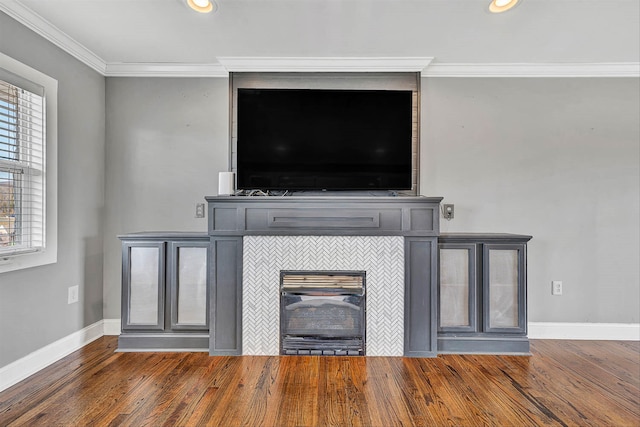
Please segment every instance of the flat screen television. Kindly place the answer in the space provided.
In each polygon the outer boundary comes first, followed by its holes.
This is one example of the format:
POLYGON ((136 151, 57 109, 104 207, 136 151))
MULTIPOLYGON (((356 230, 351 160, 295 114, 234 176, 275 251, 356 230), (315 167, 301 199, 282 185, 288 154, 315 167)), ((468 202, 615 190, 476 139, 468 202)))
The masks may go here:
POLYGON ((237 96, 237 186, 239 190, 308 190, 325 191, 348 190, 411 190, 412 172, 412 92, 408 90, 332 90, 310 89, 239 89, 237 96))

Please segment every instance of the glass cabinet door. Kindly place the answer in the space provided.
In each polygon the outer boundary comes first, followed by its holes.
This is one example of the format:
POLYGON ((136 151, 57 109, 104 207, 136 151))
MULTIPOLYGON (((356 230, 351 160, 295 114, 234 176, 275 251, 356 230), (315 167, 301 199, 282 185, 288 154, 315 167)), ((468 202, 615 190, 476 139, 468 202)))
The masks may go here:
POLYGON ((164 244, 160 242, 131 242, 124 244, 123 257, 123 314, 123 329, 164 329, 164 244))
POLYGON ((525 272, 524 257, 524 246, 518 245, 485 244, 484 249, 484 278, 485 282, 484 295, 484 330, 488 332, 498 332, 517 333, 525 331, 526 323, 524 277, 525 272))
POLYGON ((439 244, 439 282, 438 294, 439 314, 438 325, 440 332, 475 331, 476 327, 476 246, 472 244, 439 244))
POLYGON ((170 251, 171 324, 171 329, 207 330, 208 326, 207 281, 206 283, 207 271, 208 241, 203 242, 171 242, 170 251))

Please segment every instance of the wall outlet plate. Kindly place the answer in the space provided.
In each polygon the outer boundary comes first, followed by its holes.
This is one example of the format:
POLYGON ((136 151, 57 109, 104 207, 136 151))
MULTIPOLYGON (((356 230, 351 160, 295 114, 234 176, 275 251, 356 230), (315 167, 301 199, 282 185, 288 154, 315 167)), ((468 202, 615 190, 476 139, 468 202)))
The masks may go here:
POLYGON ((68 304, 72 304, 78 302, 79 296, 79 287, 77 284, 76 286, 72 286, 68 288, 68 304))
POLYGON ((443 204, 443 217, 448 220, 450 220, 454 218, 454 204, 443 204))
POLYGON ((552 281, 552 295, 562 295, 562 290, 563 292, 562 285, 562 281, 552 281))
POLYGON ((195 217, 198 218, 204 218, 205 216, 205 204, 203 203, 197 203, 196 206, 196 212, 195 217))

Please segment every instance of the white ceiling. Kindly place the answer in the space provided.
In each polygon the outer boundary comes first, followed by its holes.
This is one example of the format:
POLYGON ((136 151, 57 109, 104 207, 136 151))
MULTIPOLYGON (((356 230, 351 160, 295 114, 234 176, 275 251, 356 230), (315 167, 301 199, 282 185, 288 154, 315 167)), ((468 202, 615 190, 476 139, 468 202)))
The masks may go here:
POLYGON ((218 58, 227 57, 434 57, 433 64, 574 64, 630 64, 635 68, 640 61, 640 2, 635 0, 521 0, 516 8, 504 14, 490 14, 487 9, 489 0, 216 0, 218 7, 216 13, 205 15, 193 12, 180 0, 0 0, 0 9, 46 37, 100 71, 123 64, 147 65, 168 64, 192 67, 203 66, 222 67, 218 58))

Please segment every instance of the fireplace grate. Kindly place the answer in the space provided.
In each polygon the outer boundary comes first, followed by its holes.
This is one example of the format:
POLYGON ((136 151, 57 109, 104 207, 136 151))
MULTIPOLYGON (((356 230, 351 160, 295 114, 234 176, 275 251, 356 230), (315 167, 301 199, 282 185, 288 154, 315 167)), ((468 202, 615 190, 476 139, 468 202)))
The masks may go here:
POLYGON ((365 355, 365 272, 323 271, 307 271, 303 272, 281 271, 281 330, 280 339, 281 355, 331 355, 344 356, 365 355))
POLYGON ((307 337, 285 336, 282 343, 282 354, 289 355, 325 355, 348 356, 360 356, 364 355, 364 345, 363 340, 359 338, 345 339, 324 339, 312 337, 307 337))
POLYGON ((312 350, 294 349, 289 350, 284 350, 284 355, 311 355, 334 356, 364 356, 364 352, 355 350, 312 350))

